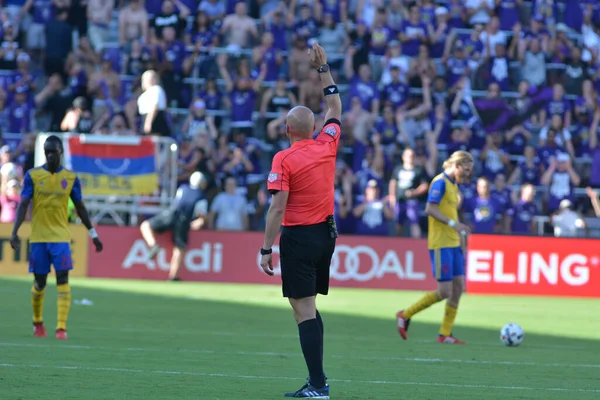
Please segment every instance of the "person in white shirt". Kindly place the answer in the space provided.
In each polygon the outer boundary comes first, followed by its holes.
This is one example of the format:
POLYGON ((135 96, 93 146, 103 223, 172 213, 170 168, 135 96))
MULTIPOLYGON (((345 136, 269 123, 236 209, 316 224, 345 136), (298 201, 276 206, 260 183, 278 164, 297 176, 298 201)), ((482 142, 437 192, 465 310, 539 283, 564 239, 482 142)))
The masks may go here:
POLYGON ((400 42, 396 40, 393 40, 388 43, 386 55, 380 59, 381 60, 383 71, 380 82, 383 86, 391 83, 392 79, 390 71, 392 67, 397 67, 400 71, 400 79, 403 83, 407 83, 406 77, 410 69, 410 57, 402 55, 400 42))
POLYGON ((225 181, 225 191, 218 194, 213 200, 208 217, 209 229, 232 231, 240 231, 247 230, 249 226, 249 219, 247 211, 247 202, 244 196, 236 193, 237 185, 235 178, 229 176, 225 181))
POLYGON ((466 4, 468 20, 469 24, 472 26, 476 24, 487 24, 490 20, 495 8, 494 0, 467 0, 466 4))
POLYGON ((496 55, 495 50, 497 44, 506 45, 508 41, 504 32, 500 30, 500 23, 498 17, 492 17, 487 25, 485 30, 480 34, 480 40, 483 44, 483 55, 488 57, 488 50, 490 56, 495 57, 496 55))
POLYGON ((163 136, 170 136, 171 132, 166 116, 167 102, 165 91, 159 84, 159 78, 157 73, 151 69, 143 73, 141 80, 142 93, 137 100, 138 112, 143 119, 143 133, 149 135, 151 134, 163 136))
POLYGON ((572 204, 570 200, 566 199, 561 201, 559 210, 556 214, 552 216, 551 221, 554 227, 554 233, 555 237, 575 237, 579 236, 579 231, 586 228, 586 224, 584 218, 577 212, 572 210, 572 204))

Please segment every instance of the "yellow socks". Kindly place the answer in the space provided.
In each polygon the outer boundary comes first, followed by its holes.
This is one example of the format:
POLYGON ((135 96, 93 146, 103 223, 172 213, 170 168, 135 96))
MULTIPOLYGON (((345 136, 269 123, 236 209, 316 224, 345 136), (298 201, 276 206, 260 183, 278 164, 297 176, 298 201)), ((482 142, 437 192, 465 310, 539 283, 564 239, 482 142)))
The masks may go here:
POLYGON ((450 336, 451 334, 454 322, 457 312, 457 307, 454 307, 447 304, 445 308, 445 311, 443 320, 440 331, 440 335, 446 336, 450 336))
POLYGON ((57 285, 58 295, 57 308, 58 312, 57 323, 57 330, 66 330, 66 323, 67 321, 71 303, 71 296, 70 287, 68 283, 66 284, 61 284, 57 285))
POLYGON ((414 315, 421 311, 442 300, 441 294, 437 291, 431 292, 426 293, 424 297, 409 307, 404 311, 404 318, 409 319, 414 315))
POLYGON ((42 317, 43 313, 44 293, 45 289, 39 290, 34 285, 32 288, 32 297, 33 319, 33 323, 42 323, 44 318, 42 317))

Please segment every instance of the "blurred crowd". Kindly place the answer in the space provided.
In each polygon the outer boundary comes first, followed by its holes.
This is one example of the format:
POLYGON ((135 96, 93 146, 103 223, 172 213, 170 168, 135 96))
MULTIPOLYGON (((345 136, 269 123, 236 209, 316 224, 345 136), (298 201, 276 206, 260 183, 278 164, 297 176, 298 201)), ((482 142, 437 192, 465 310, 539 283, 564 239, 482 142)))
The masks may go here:
MULTIPOLYGON (((323 101, 318 73, 310 67, 306 52, 313 39, 324 47, 344 99, 343 133, 336 179, 336 214, 342 234, 423 236, 425 226, 423 213, 429 179, 438 173, 442 161, 454 150, 470 150, 478 160, 472 182, 462 185, 464 218, 480 233, 542 234, 533 218, 547 216, 546 232, 574 213, 578 229, 586 229, 586 216, 600 215, 596 190, 600 189, 600 96, 600 3, 589 0, 410 0, 4 0, 0 33, 0 123, 4 145, 1 157, 10 157, 21 172, 32 167, 35 133, 42 131, 113 135, 156 135, 172 137, 179 143, 179 182, 183 184, 196 169, 209 176, 210 212, 207 227, 218 229, 262 229, 269 198, 263 183, 273 154, 289 145, 285 133, 285 115, 291 107, 303 103, 317 114, 317 131, 322 123, 323 101), (145 82, 141 75, 150 69, 157 72, 145 82)), ((6 194, 16 185, 7 181, 1 191, 6 194)))

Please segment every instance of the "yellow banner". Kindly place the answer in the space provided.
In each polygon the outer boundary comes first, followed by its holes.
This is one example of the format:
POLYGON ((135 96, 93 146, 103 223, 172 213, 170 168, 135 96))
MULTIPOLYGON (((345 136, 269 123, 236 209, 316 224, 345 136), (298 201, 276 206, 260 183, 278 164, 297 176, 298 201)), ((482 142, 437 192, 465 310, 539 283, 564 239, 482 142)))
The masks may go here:
MULTIPOLYGON (((13 250, 10 245, 10 237, 12 232, 13 224, 0 223, 0 276, 26 276, 29 272, 29 246, 28 237, 30 236, 31 226, 29 222, 24 222, 19 231, 19 235, 22 245, 18 253, 13 250)), ((89 241, 87 231, 83 225, 79 225, 71 224, 71 247, 74 269, 71 271, 70 276, 77 277, 83 277, 87 276, 87 268, 89 241)))
POLYGON ((83 195, 150 195, 158 189, 158 174, 149 174, 130 176, 115 176, 91 174, 81 173, 77 173, 82 185, 83 195))

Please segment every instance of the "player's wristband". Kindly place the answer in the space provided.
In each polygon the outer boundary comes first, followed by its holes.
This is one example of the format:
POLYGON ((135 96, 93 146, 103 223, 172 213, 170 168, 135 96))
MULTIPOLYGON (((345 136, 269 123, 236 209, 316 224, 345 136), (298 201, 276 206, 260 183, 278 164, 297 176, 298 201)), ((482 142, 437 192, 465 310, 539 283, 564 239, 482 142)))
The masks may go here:
POLYGON ((323 89, 323 92, 325 97, 333 95, 339 94, 339 91, 336 85, 332 85, 323 89))
POLYGON ((268 249, 261 248, 260 250, 260 254, 263 255, 268 255, 272 254, 272 248, 268 249))
POLYGON ((456 225, 457 224, 456 221, 452 220, 449 220, 448 222, 448 226, 451 226, 449 227, 454 228, 456 225))
POLYGON ((98 235, 96 230, 94 229, 96 228, 90 228, 88 232, 91 238, 94 239, 98 238, 98 235))

